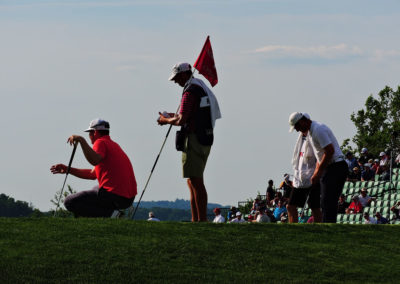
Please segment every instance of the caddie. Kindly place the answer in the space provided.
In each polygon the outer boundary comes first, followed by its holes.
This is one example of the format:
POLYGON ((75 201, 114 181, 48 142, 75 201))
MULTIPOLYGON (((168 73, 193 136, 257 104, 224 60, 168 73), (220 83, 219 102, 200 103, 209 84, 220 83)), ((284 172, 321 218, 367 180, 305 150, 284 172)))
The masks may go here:
POLYGON ((192 222, 200 222, 207 221, 207 192, 204 183, 203 175, 214 138, 214 132, 215 120, 221 117, 218 103, 215 96, 202 80, 193 77, 191 65, 187 63, 179 63, 174 66, 169 80, 179 84, 183 89, 179 113, 159 113, 158 124, 161 125, 169 124, 177 126, 181 126, 181 130, 177 132, 176 141, 176 149, 182 152, 183 177, 187 179, 190 195, 192 222))

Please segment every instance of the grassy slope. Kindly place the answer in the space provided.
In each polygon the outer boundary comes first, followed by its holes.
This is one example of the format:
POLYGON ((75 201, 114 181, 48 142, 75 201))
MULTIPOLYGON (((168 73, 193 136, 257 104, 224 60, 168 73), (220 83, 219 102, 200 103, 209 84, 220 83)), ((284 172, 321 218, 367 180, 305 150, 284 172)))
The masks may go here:
POLYGON ((179 283, 200 282, 215 283, 240 282, 253 283, 257 281, 265 282, 352 282, 356 283, 369 282, 396 282, 400 277, 400 248, 399 244, 400 226, 392 225, 302 225, 252 224, 248 225, 232 224, 196 224, 171 222, 151 223, 140 221, 101 219, 54 219, 50 218, 24 219, 0 218, 0 283, 31 282, 90 282, 94 283, 107 282, 163 282, 179 283))

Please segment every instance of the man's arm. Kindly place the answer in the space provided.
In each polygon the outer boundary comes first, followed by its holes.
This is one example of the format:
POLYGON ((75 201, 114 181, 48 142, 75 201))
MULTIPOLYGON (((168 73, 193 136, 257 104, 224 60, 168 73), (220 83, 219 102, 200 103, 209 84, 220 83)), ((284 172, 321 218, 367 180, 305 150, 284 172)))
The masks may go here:
POLYGON ((324 149, 324 153, 322 159, 320 163, 317 163, 317 165, 313 175, 311 179, 313 185, 319 183, 319 181, 323 172, 329 164, 333 156, 334 152, 334 148, 332 144, 328 144, 324 149))
POLYGON ((100 154, 96 153, 89 145, 85 139, 81 136, 75 135, 73 135, 68 138, 67 142, 71 144, 71 145, 75 143, 75 142, 79 142, 81 146, 83 152, 87 160, 91 165, 95 166, 100 163, 103 158, 100 154))
POLYGON ((174 116, 168 117, 164 116, 163 114, 159 112, 159 116, 160 115, 157 121, 159 125, 162 125, 169 124, 177 126, 181 126, 185 124, 187 120, 187 115, 177 114, 172 115, 174 116))
MULTIPOLYGON (((70 172, 69 173, 79 178, 92 180, 96 179, 96 175, 95 174, 94 169, 84 169, 70 168, 70 172)), ((50 169, 53 174, 66 174, 67 168, 67 166, 63 164, 55 164, 57 165, 53 165, 50 169)))

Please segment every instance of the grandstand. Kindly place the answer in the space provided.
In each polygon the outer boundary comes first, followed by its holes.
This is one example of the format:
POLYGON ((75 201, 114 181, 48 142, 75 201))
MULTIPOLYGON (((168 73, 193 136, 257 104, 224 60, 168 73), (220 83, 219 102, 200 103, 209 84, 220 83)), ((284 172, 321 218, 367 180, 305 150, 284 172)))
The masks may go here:
MULTIPOLYGON (((391 179, 391 181, 379 181, 379 175, 376 175, 376 181, 355 181, 357 182, 346 181, 343 188, 342 192, 345 196, 347 202, 350 203, 352 198, 355 194, 359 194, 362 188, 366 188, 368 190, 369 196, 377 198, 371 202, 370 206, 364 208, 362 212, 358 214, 337 214, 337 223, 346 224, 360 224, 364 223, 363 214, 364 212, 368 212, 370 216, 374 216, 376 212, 380 212, 382 216, 388 219, 390 224, 400 224, 400 219, 395 219, 395 214, 389 210, 398 201, 400 201, 400 168, 393 168, 391 179)), ((240 201, 238 203, 238 207, 245 215, 246 218, 250 213, 248 209, 252 201, 240 201)), ((311 211, 308 207, 304 212, 306 216, 311 216, 311 211)), ((264 195, 257 195, 258 199, 265 200, 266 196, 264 195)), ((302 210, 299 207, 299 212, 302 210)))

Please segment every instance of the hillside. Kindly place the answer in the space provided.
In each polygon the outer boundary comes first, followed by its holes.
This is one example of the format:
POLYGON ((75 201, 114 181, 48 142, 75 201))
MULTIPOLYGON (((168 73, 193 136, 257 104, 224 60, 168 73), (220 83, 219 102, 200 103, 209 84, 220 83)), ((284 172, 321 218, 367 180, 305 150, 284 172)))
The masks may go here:
POLYGON ((200 224, 169 222, 154 223, 138 221, 103 219, 19 218, 0 218, 0 278, 3 283, 39 282, 52 283, 69 283, 74 282, 99 283, 268 283, 397 283, 400 276, 400 248, 398 241, 400 226, 394 225, 334 225, 224 224, 200 224))

